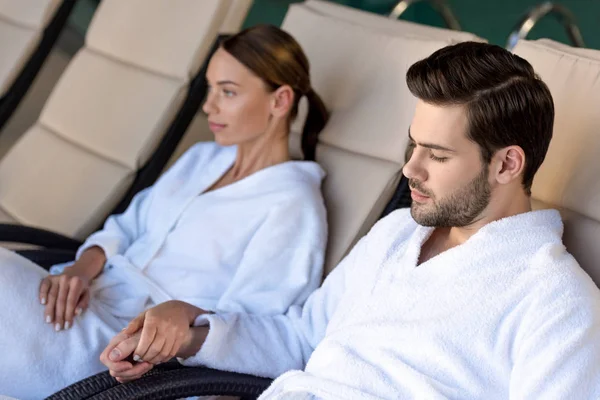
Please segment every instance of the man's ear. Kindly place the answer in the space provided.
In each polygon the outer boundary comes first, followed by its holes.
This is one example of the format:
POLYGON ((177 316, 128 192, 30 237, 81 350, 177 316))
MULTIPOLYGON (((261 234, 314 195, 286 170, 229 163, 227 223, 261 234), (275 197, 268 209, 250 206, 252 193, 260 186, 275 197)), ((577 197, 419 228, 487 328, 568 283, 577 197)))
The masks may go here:
POLYGON ((283 85, 278 88, 271 94, 272 98, 271 107, 271 114, 276 117, 282 118, 287 116, 293 106, 294 100, 295 95, 293 89, 288 85, 283 85))
POLYGON ((516 179, 520 180, 525 168, 525 161, 526 161, 524 152, 521 147, 514 145, 516 146, 509 146, 496 152, 493 158, 492 163, 494 167, 494 179, 501 184, 508 184, 516 179))

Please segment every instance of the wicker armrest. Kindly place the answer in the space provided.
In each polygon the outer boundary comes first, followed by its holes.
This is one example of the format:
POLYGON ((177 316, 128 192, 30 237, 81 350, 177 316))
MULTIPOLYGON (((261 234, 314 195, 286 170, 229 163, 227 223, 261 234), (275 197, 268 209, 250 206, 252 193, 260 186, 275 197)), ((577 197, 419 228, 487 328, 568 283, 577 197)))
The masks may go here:
POLYGON ((71 400, 92 398, 96 400, 105 399, 178 399, 193 396, 222 395, 229 396, 238 396, 244 399, 255 399, 270 385, 271 379, 198 367, 193 368, 185 367, 172 361, 156 367, 138 380, 124 384, 120 384, 106 372, 101 373, 78 382, 49 397, 48 400, 71 400))

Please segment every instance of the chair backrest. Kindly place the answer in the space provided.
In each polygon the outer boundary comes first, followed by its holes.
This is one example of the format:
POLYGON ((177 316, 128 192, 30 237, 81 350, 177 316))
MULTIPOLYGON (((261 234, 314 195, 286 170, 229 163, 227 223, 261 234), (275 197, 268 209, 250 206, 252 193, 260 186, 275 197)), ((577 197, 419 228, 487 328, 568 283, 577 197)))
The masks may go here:
POLYGON ((573 48, 546 39, 535 41, 520 40, 514 49, 515 53, 529 61, 536 71, 549 87, 555 103, 555 122, 553 136, 546 158, 535 178, 532 190, 534 208, 556 208, 560 210, 565 224, 564 239, 565 245, 591 277, 600 285, 600 84, 600 51, 594 50, 573 48))
POLYGON ((394 35, 398 34, 408 36, 424 37, 441 40, 451 43, 456 43, 466 41, 486 41, 471 33, 424 25, 402 20, 396 20, 365 11, 324 0, 306 0, 303 4, 309 8, 324 15, 343 20, 352 23, 394 35))
POLYGON ((76 0, 0 0, 0 56, 0 129, 6 123, 28 90, 55 43, 66 22, 76 0))
POLYGON ((85 45, 75 56, 53 90, 36 124, 22 136, 0 163, 0 219, 4 222, 22 223, 55 231, 81 239, 94 230, 131 185, 138 170, 151 156, 179 110, 185 104, 191 79, 196 75, 228 13, 230 0, 102 0, 87 33, 85 45))
MULTIPOLYGON (((175 160, 185 152, 194 142, 207 140, 205 138, 191 142, 197 135, 197 115, 202 114, 200 105, 204 101, 207 90, 206 73, 210 59, 224 38, 238 32, 241 27, 254 0, 230 0, 227 14, 219 29, 217 38, 213 42, 211 49, 207 53, 202 66, 191 83, 185 103, 178 113, 155 151, 145 165, 139 169, 136 178, 125 194, 109 214, 123 213, 133 198, 138 192, 153 184, 163 171, 169 168, 175 160)), ((208 125, 206 121, 203 130, 207 130, 208 125)))
MULTIPOLYGON (((330 234, 325 268, 328 273, 377 220, 400 180, 406 145, 408 141, 407 129, 412 119, 416 101, 406 86, 405 73, 410 65, 455 40, 447 37, 442 39, 383 31, 369 20, 363 25, 357 16, 352 22, 316 11, 307 5, 312 2, 291 5, 282 27, 293 35, 304 49, 311 63, 311 76, 313 88, 320 94, 331 112, 330 120, 320 136, 316 159, 328 173, 323 189, 327 205, 330 234)), ((302 101, 298 119, 292 126, 290 146, 295 157, 300 158, 299 142, 307 107, 302 101)), ((368 16, 387 21, 384 17, 368 16)))
POLYGON ((240 29, 253 3, 253 0, 231 0, 231 4, 229 8, 228 12, 224 21, 220 28, 219 33, 225 35, 237 33, 240 29))

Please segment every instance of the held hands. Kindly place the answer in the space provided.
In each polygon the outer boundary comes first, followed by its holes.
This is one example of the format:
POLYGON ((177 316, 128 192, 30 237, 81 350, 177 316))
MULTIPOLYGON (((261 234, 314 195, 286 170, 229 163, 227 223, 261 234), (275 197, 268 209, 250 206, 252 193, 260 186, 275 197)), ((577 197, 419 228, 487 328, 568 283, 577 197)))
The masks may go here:
POLYGON ((132 355, 139 342, 141 335, 141 330, 131 336, 123 331, 113 338, 100 356, 100 361, 107 366, 111 374, 118 382, 123 383, 131 381, 139 378, 144 374, 152 369, 154 365, 150 363, 142 361, 137 362, 133 360, 132 355))
POLYGON ((144 312, 137 317, 120 333, 113 339, 101 355, 100 360, 109 368, 111 375, 121 382, 125 382, 136 379, 160 363, 165 362, 176 356, 182 347, 187 345, 191 339, 191 326, 197 314, 195 307, 180 301, 167 301, 144 312))

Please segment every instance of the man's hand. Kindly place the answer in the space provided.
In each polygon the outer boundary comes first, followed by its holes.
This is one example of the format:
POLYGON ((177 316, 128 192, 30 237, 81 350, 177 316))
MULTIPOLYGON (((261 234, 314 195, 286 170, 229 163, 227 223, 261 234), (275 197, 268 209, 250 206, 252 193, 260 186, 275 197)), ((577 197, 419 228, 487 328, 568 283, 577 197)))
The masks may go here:
POLYGON ((134 361, 142 360, 155 365, 167 361, 176 356, 182 346, 190 341, 191 333, 190 327, 201 310, 187 303, 179 301, 169 301, 160 304, 144 312, 137 317, 124 329, 123 333, 132 335, 141 330, 141 337, 134 351, 134 361))

